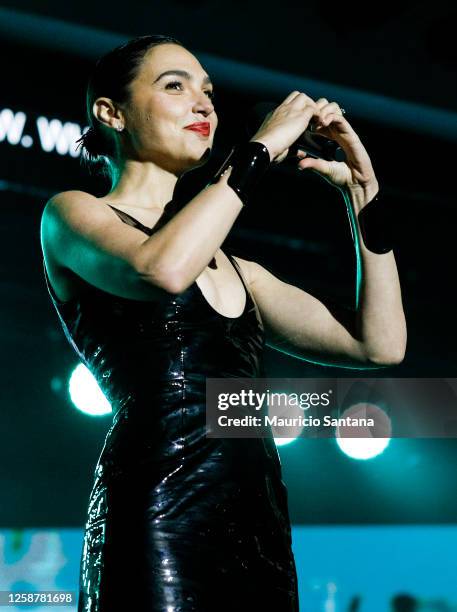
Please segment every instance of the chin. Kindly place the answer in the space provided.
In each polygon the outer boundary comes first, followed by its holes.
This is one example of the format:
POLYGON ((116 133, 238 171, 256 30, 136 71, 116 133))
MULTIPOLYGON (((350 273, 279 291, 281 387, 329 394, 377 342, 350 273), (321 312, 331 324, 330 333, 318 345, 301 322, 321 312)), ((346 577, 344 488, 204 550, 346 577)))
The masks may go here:
POLYGON ((182 174, 184 173, 200 167, 207 163, 211 155, 211 147, 207 146, 203 153, 199 157, 195 157, 189 158, 183 166, 182 174))

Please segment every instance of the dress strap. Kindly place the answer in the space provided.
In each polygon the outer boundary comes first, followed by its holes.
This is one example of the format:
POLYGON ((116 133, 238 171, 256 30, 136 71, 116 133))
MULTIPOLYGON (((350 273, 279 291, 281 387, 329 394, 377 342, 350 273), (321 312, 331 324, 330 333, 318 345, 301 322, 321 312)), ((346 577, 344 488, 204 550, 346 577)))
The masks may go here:
POLYGON ((130 225, 133 223, 139 229, 150 235, 161 228, 174 214, 177 210, 178 205, 177 201, 171 199, 165 206, 162 214, 159 218, 155 225, 151 228, 143 224, 130 214, 120 210, 113 206, 108 204, 120 218, 123 221, 130 225))
POLYGON ((146 226, 129 214, 114 207, 108 204, 109 207, 112 208, 122 221, 126 222, 129 226, 133 224, 128 221, 133 221, 134 225, 132 226, 136 226, 144 232, 146 229, 146 233, 151 234, 154 228, 150 228, 146 226))
POLYGON ((248 286, 243 277, 243 275, 241 269, 239 265, 232 254, 228 253, 227 254, 235 269, 243 284, 243 285, 250 295, 250 290, 248 286))

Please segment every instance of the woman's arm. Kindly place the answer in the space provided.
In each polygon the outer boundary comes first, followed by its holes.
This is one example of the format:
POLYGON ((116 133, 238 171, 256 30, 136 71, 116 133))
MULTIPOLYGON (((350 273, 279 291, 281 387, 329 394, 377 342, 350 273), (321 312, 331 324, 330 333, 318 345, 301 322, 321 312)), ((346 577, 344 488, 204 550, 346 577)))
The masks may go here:
POLYGON ((282 281, 257 262, 236 258, 242 269, 259 309, 265 329, 266 343, 270 347, 294 357, 322 365, 332 365, 342 367, 364 369, 393 365, 402 362, 406 344, 406 328, 397 271, 393 252, 377 256, 362 246, 363 276, 358 312, 352 313, 326 305, 302 289, 282 281))
POLYGON ((92 195, 79 191, 62 192, 51 198, 44 208, 41 224, 41 243, 46 260, 61 268, 70 270, 95 287, 116 295, 130 299, 152 300, 161 298, 164 293, 180 293, 201 273, 223 242, 242 208, 242 203, 237 195, 227 184, 229 172, 216 183, 201 192, 161 228, 148 237, 140 230, 120 222, 115 212, 92 195))
POLYGON ((379 187, 368 153, 337 103, 322 98, 317 101, 320 113, 316 128, 317 132, 338 142, 346 154, 345 162, 329 161, 307 157, 303 151, 297 155, 303 159, 298 163, 301 169, 307 168, 317 173, 343 193, 348 209, 359 264, 356 296, 357 308, 353 318, 343 316, 343 311, 332 313, 328 307, 304 291, 281 281, 257 263, 244 261, 251 287, 265 326, 267 344, 285 353, 317 363, 347 367, 370 368, 396 364, 402 361, 405 352, 407 335, 398 274, 393 251, 382 254, 377 254, 367 249, 361 237, 358 214, 377 194, 379 187))

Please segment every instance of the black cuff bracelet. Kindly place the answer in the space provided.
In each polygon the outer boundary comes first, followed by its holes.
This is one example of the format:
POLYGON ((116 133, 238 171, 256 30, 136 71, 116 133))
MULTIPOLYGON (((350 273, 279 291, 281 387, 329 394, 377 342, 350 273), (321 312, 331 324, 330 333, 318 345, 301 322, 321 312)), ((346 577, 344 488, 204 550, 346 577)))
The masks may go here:
POLYGON ((358 219, 363 241, 367 249, 377 254, 383 254, 388 252, 393 249, 394 245, 393 226, 393 221, 391 211, 378 192, 374 199, 364 206, 358 214, 358 219))
POLYGON ((219 179, 228 169, 231 165, 232 170, 227 183, 237 194, 245 206, 248 200, 258 183, 261 177, 270 165, 270 155, 268 149, 261 143, 254 140, 234 146, 232 150, 220 169, 209 184, 215 184, 219 179))

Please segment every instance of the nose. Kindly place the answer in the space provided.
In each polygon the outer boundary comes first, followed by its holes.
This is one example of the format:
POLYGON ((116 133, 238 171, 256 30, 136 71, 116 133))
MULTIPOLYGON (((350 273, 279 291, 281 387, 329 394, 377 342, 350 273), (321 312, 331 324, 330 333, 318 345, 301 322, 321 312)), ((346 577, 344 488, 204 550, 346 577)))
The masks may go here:
POLYGON ((202 92, 196 95, 193 107, 193 113, 199 113, 206 117, 211 114, 214 110, 214 105, 212 101, 206 93, 202 92))

